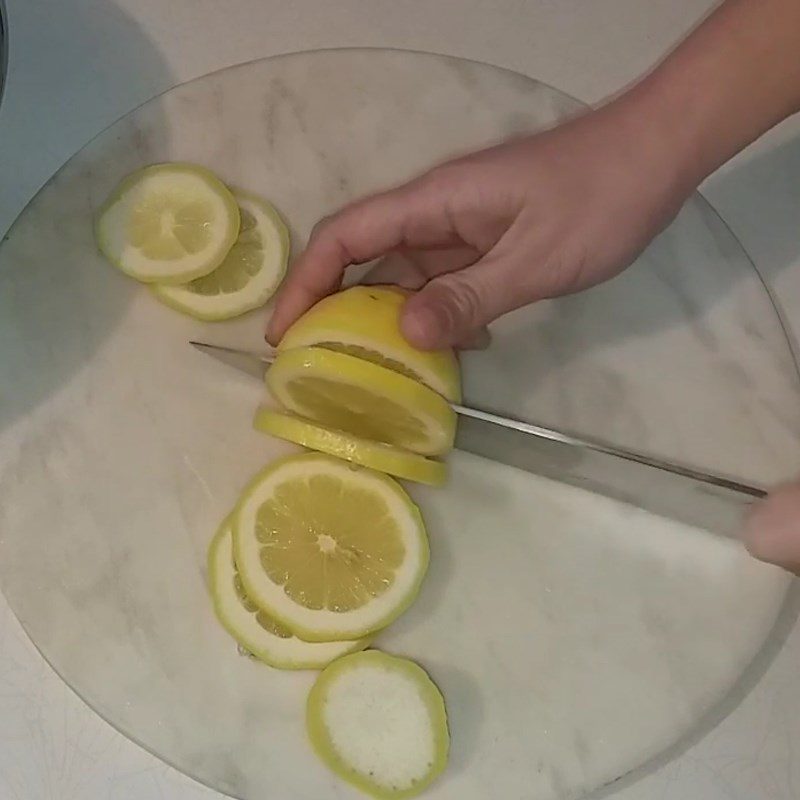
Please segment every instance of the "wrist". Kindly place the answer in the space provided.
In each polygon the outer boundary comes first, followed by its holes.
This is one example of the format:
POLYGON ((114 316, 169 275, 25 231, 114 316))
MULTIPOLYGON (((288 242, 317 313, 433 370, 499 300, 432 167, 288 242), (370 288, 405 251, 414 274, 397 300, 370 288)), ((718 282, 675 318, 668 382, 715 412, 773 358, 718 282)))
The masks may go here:
POLYGON ((720 153, 722 141, 714 136, 716 124, 709 117, 713 112, 708 103, 700 95, 698 87, 692 85, 681 76, 670 74, 670 70, 663 66, 631 90, 629 100, 636 113, 648 122, 649 134, 663 153, 665 159, 674 173, 674 179, 691 192, 732 154, 720 153))
POLYGON ((657 86, 644 83, 636 86, 613 101, 600 112, 610 114, 631 165, 643 187, 659 195, 666 205, 678 207, 686 200, 708 174, 699 141, 681 117, 679 99, 668 96, 657 86))

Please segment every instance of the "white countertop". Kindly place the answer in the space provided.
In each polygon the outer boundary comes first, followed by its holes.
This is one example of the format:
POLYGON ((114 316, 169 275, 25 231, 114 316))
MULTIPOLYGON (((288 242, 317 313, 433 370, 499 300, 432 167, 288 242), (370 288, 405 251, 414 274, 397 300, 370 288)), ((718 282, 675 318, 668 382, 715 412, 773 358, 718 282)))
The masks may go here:
MULTIPOLYGON (((0 232, 5 230, 38 187, 91 136, 144 100, 176 84, 232 64, 277 53, 336 46, 388 46, 441 52, 494 63, 534 76, 591 103, 621 87, 660 56, 711 5, 705 0, 498 0, 483 3, 472 0, 296 0, 290 3, 268 0, 80 0, 9 0, 11 68, 6 97, 0 111, 0 232)), ((183 777, 117 734, 76 698, 38 655, 0 595, 0 800, 147 800, 221 797, 183 777)), ((657 797, 672 800, 688 796, 712 800, 787 800, 800 796, 800 697, 795 680, 800 638, 795 630, 778 660, 736 714, 736 724, 723 724, 692 749, 648 778, 648 794, 632 785, 612 795, 619 798, 657 797)), ((791 318, 798 319, 800 299, 800 142, 792 141, 799 126, 794 120, 780 128, 711 180, 705 192, 735 230, 791 318)))

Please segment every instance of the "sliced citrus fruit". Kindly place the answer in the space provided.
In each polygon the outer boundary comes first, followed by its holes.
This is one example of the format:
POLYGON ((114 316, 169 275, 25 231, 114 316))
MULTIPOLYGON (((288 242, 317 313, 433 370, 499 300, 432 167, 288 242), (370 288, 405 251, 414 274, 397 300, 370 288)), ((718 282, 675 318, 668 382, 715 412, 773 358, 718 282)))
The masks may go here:
POLYGON ((155 295, 167 305, 202 320, 213 321, 229 319, 264 305, 276 291, 285 274, 289 253, 290 240, 286 227, 275 209, 266 201, 254 195, 233 190, 234 197, 239 207, 241 222, 238 238, 220 265, 212 272, 185 285, 154 284, 152 288, 155 295))
POLYGON ((447 762, 449 738, 445 706, 441 693, 423 669, 413 662, 372 650, 342 657, 330 665, 321 673, 311 690, 307 701, 306 720, 309 737, 316 753, 328 767, 343 779, 375 797, 390 800, 415 796, 425 789, 443 770, 447 762))
POLYGON ((447 480, 447 467, 443 462, 413 453, 388 445, 367 440, 303 419, 292 414, 279 412, 266 408, 259 408, 255 415, 254 426, 256 430, 313 450, 319 451, 362 466, 400 478, 434 486, 442 486, 447 480))
POLYGON ((179 163, 165 163, 146 167, 124 178, 102 208, 96 223, 96 239, 101 252, 125 273, 143 282, 184 283, 208 274, 219 266, 235 242, 239 231, 240 220, 238 207, 229 189, 209 170, 195 165, 179 163))
POLYGON ((425 384, 452 402, 461 402, 460 370, 457 358, 452 350, 421 351, 411 345, 401 333, 399 322, 401 309, 410 292, 395 287, 373 286, 356 286, 332 295, 320 301, 290 327, 279 344, 278 351, 300 347, 315 346, 350 354, 394 370, 425 384))
POLYGON ((274 398, 290 411, 336 429, 426 455, 440 455, 452 449, 456 426, 456 414, 445 399, 423 384, 386 368, 350 355, 313 347, 279 352, 266 375, 266 382, 274 398))
POLYGON ((362 649, 368 645, 368 638, 353 641, 309 643, 298 639, 291 631, 258 608, 245 594, 233 557, 232 527, 229 520, 225 520, 209 546, 208 569, 210 590, 216 614, 222 625, 241 647, 266 664, 279 669, 321 669, 335 659, 352 652, 362 649))
POLYGON ((338 641, 359 639, 388 625, 410 605, 417 593, 427 568, 429 554, 427 537, 420 512, 397 482, 380 473, 357 467, 330 456, 315 453, 290 457, 270 464, 246 489, 233 516, 235 558, 246 594, 258 606, 306 641, 338 641))

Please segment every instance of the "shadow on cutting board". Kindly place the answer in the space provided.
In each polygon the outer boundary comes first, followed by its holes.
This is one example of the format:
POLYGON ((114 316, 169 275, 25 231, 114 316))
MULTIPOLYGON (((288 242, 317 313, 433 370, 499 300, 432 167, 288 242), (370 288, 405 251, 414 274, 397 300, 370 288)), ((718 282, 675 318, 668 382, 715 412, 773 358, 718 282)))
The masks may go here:
MULTIPOLYGON (((105 143, 102 151, 93 143, 48 182, 2 239, 0 246, 0 433, 17 420, 30 413, 71 379, 94 355, 127 307, 136 287, 103 262, 95 248, 92 232, 93 215, 108 184, 98 172, 107 163, 114 181, 126 159, 135 156, 136 140, 105 143)), ((0 162, 19 163, 31 157, 30 148, 44 148, 52 138, 52 127, 75 120, 75 107, 89 102, 97 110, 98 97, 103 98, 105 117, 127 110, 117 108, 118 87, 125 82, 133 84, 143 100, 174 82, 163 57, 134 20, 108 0, 81 0, 68 4, 26 5, 10 15, 12 63, 0 121, 0 141, 4 142, 0 162), (40 60, 13 57, 18 40, 51 54, 40 60), (27 141, 13 141, 15 132, 40 129, 51 132, 27 141), (88 61, 96 64, 90 87, 84 84, 88 61), (53 69, 54 62, 62 67, 61 73, 53 69)), ((165 137, 166 126, 153 116, 145 136, 165 137)))

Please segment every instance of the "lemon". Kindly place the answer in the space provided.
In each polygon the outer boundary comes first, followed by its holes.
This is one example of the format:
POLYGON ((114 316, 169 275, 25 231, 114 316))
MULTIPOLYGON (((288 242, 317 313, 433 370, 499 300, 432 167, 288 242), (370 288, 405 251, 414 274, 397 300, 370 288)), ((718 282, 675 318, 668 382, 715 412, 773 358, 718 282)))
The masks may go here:
POLYGON ((427 537, 420 512, 397 482, 384 475, 326 455, 314 453, 291 457, 272 463, 250 483, 233 516, 235 558, 246 594, 255 604, 307 642, 360 639, 388 625, 407 608, 416 596, 430 559, 427 537))
POLYGON ((345 780, 375 797, 390 800, 415 796, 424 790, 445 768, 448 756, 449 738, 445 705, 441 693, 423 669, 413 662, 371 650, 346 656, 332 663, 321 673, 311 690, 307 702, 306 721, 309 738, 316 753, 329 768, 345 780))
POLYGON ((313 450, 319 451, 374 470, 412 481, 439 487, 446 482, 447 468, 443 462, 425 457, 387 445, 355 437, 349 434, 308 421, 291 414, 277 412, 266 408, 261 408, 256 412, 254 423, 256 430, 313 450))
POLYGON ((367 646, 368 639, 350 641, 309 643, 296 638, 292 632, 254 605, 245 594, 233 557, 233 541, 230 521, 225 519, 211 543, 208 555, 208 569, 210 589, 216 614, 222 625, 243 648, 268 665, 282 669, 321 669, 334 659, 367 646))
POLYGON ((185 285, 154 284, 152 288, 155 295, 169 306, 202 320, 215 321, 229 319, 264 305, 276 291, 285 274, 289 253, 289 234, 277 211, 266 201, 254 195, 234 190, 233 195, 239 207, 241 225, 237 240, 220 265, 212 272, 185 285))
POLYGON ((452 350, 420 351, 407 342, 400 330, 399 323, 401 309, 409 293, 396 287, 356 286, 329 296, 316 304, 288 329, 278 347, 279 351, 301 347, 316 346, 350 354, 394 370, 423 383, 452 402, 461 402, 460 372, 457 358, 452 350))
POLYGON ((122 181, 103 206, 96 223, 96 239, 101 252, 125 273, 143 282, 184 283, 208 274, 220 265, 236 240, 240 224, 239 211, 232 193, 213 173, 199 166, 180 163, 167 163, 149 166, 131 174, 122 181))
POLYGON ((272 396, 287 409, 299 415, 360 437, 393 445, 425 455, 440 455, 452 449, 456 426, 456 414, 444 398, 423 384, 386 368, 350 355, 313 347, 279 352, 265 377, 272 396))

